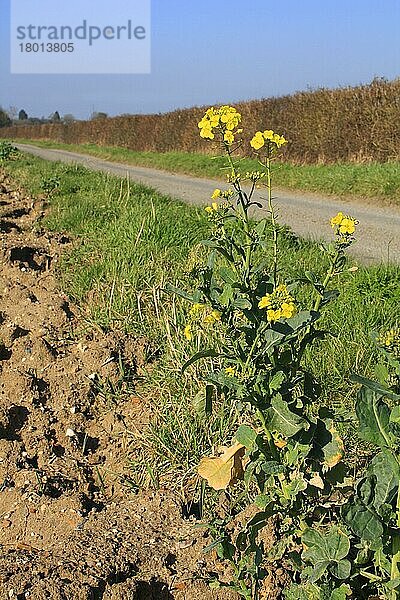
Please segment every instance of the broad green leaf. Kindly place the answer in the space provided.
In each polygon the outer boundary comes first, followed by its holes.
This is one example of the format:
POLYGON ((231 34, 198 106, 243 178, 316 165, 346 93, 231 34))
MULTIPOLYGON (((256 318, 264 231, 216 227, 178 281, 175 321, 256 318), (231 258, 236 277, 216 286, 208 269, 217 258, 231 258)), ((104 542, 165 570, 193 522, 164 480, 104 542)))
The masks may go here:
POLYGON ((277 331, 273 329, 267 329, 263 335, 263 351, 267 353, 272 348, 280 344, 285 336, 285 334, 281 332, 277 331))
POLYGON ((336 299, 340 294, 338 290, 328 290, 323 292, 323 296, 321 302, 321 307, 324 306, 334 299, 336 299))
POLYGON ((380 538, 379 538, 378 542, 380 542, 380 547, 375 550, 374 554, 373 559, 375 566, 390 575, 391 569, 391 562, 385 554, 382 546, 382 542, 380 538))
POLYGON ((290 410, 288 405, 279 395, 271 400, 271 408, 268 409, 268 427, 273 431, 280 433, 286 437, 292 437, 302 429, 306 430, 309 428, 309 424, 305 419, 294 413, 290 410))
POLYGON ((357 498, 350 499, 349 503, 343 507, 342 514, 345 521, 356 535, 363 540, 370 541, 381 538, 383 534, 383 527, 380 518, 372 508, 357 498))
POLYGON ((390 422, 393 423, 400 424, 400 405, 396 405, 392 410, 390 414, 390 422))
POLYGON ((247 298, 241 297, 239 297, 235 299, 234 303, 234 307, 241 310, 251 309, 252 307, 251 303, 247 298))
POLYGON ((257 436, 257 432, 249 426, 245 425, 241 425, 236 432, 235 436, 234 436, 237 441, 241 444, 248 450, 252 450, 254 446, 257 436))
POLYGON ((319 280, 317 276, 314 272, 308 271, 307 270, 304 274, 305 278, 310 282, 313 284, 315 284, 319 282, 319 280))
POLYGON ((296 479, 291 480, 289 484, 281 483, 282 487, 286 495, 295 498, 299 492, 304 491, 307 487, 307 483, 303 476, 299 475, 296 479))
POLYGON ((400 588, 400 578, 395 578, 397 579, 394 579, 389 582, 387 582, 385 586, 386 588, 391 590, 400 588))
POLYGON ((210 383, 217 386, 223 387, 227 387, 228 389, 235 390, 237 398, 241 397, 240 396, 239 390, 243 389, 243 384, 241 383, 234 377, 224 372, 226 371, 220 371, 212 373, 206 376, 206 380, 210 383))
POLYGON ((352 593, 351 589, 348 585, 342 584, 341 586, 332 592, 330 600, 346 600, 346 598, 352 595, 352 593))
POLYGON ((269 461, 262 463, 261 467, 263 472, 267 475, 272 475, 280 473, 283 473, 285 469, 283 465, 277 462, 273 461, 269 461))
POLYGON ((312 311, 301 311, 291 318, 286 320, 286 324, 289 325, 296 333, 300 329, 310 324, 318 319, 319 313, 312 311))
POLYGON ((227 283, 224 287, 222 292, 219 297, 219 301, 221 305, 226 306, 230 303, 229 302, 233 299, 233 289, 231 285, 227 283))
POLYGON ((316 563, 311 574, 310 579, 310 583, 315 583, 323 576, 327 569, 329 565, 329 561, 328 560, 324 560, 316 563))
POLYGON ((284 592, 286 600, 322 600, 321 591, 320 587, 310 583, 305 584, 295 584, 291 586, 288 590, 284 592))
POLYGON ((351 376, 351 380, 364 386, 371 390, 380 396, 387 397, 393 400, 400 400, 400 395, 396 394, 381 384, 377 382, 364 377, 358 375, 352 374, 351 376))
POLYGON ((366 387, 362 387, 358 394, 355 407, 356 413, 359 423, 359 427, 358 431, 360 438, 382 448, 389 448, 393 447, 394 437, 389 427, 390 411, 386 403, 382 400, 381 395, 371 389, 366 387))
POLYGON ((262 219, 255 225, 254 230, 259 236, 263 236, 265 232, 267 224, 267 223, 266 219, 262 219))
POLYGON ((212 413, 212 408, 213 386, 208 385, 198 392, 192 401, 193 406, 196 412, 200 418, 204 418, 212 413))
POLYGON ((254 503, 255 505, 262 510, 266 510, 265 509, 269 504, 271 500, 271 499, 268 495, 264 494, 260 494, 255 498, 254 503))
POLYGON ((285 380, 286 378, 285 374, 281 371, 275 373, 269 382, 269 388, 271 392, 278 391, 285 380))
POLYGON ((320 533, 318 530, 309 528, 303 534, 301 538, 303 544, 308 548, 303 553, 303 558, 313 564, 321 561, 338 562, 347 557, 350 549, 350 541, 348 535, 336 527, 332 527, 332 529, 325 534, 320 533))
POLYGON ((237 276, 233 269, 231 269, 227 267, 222 267, 219 269, 219 273, 222 279, 225 283, 233 284, 237 282, 237 276))
POLYGON ((373 504, 378 513, 383 504, 390 504, 397 493, 399 487, 400 471, 398 462, 392 454, 389 451, 385 450, 375 456, 372 460, 368 468, 368 473, 374 477, 375 479, 373 504))
POLYGON ((329 569, 332 574, 337 578, 343 580, 348 579, 350 575, 351 571, 351 565, 350 560, 344 559, 337 562, 335 562, 329 569))
POLYGON ((216 548, 217 554, 220 559, 222 559, 233 560, 236 550, 234 545, 225 539, 224 541, 219 544, 216 548))
POLYGON ((314 441, 315 445, 319 448, 322 454, 324 464, 329 468, 335 467, 341 460, 344 454, 344 444, 338 433, 334 427, 333 419, 327 418, 323 420, 318 419, 314 441))

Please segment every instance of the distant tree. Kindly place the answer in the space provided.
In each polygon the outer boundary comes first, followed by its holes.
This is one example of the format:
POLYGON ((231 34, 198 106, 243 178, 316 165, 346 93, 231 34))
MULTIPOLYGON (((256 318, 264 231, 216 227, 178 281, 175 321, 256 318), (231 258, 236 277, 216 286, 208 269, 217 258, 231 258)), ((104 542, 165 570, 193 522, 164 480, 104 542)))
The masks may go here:
POLYGON ((68 114, 70 113, 63 115, 63 122, 67 124, 76 121, 76 120, 73 114, 68 114))
POLYGON ((91 116, 91 120, 95 120, 104 119, 108 118, 108 114, 104 112, 100 112, 94 111, 91 116))
POLYGON ((11 120, 15 120, 18 114, 18 108, 15 106, 10 106, 7 111, 7 113, 11 120))
POLYGON ((10 125, 11 124, 11 120, 6 112, 1 108, 0 109, 0 127, 5 127, 10 125))
POLYGON ((49 118, 51 122, 56 123, 61 121, 61 119, 60 115, 58 111, 55 111, 49 118))
POLYGON ((28 119, 28 115, 26 111, 23 109, 21 109, 18 114, 18 118, 21 122, 21 120, 26 120, 28 119))

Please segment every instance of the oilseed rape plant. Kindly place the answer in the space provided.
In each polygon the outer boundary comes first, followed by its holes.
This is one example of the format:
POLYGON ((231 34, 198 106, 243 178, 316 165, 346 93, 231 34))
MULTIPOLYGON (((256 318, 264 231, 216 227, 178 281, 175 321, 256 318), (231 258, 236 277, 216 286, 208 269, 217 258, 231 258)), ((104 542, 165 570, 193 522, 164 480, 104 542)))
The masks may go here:
MULTIPOLYGON (((355 516, 354 506, 359 501, 349 491, 343 461, 344 445, 335 425, 335 416, 320 402, 321 386, 305 364, 304 357, 318 339, 321 344, 327 334, 319 325, 325 307, 338 296, 332 281, 348 272, 345 250, 354 242, 358 223, 353 217, 339 213, 331 219, 333 242, 324 245, 328 266, 323 273, 306 272, 297 279, 289 279, 280 260, 280 243, 285 231, 278 222, 272 194, 273 162, 288 142, 282 135, 269 130, 255 132, 247 149, 257 155, 260 166, 258 171, 242 173, 235 152, 243 149, 241 116, 234 107, 209 108, 198 124, 201 136, 217 146, 226 155, 227 189, 215 189, 206 210, 210 225, 210 236, 202 242, 209 256, 189 274, 193 289, 167 288, 188 302, 187 321, 182 328, 182 338, 186 340, 189 357, 182 369, 196 368, 196 377, 204 382, 198 396, 204 404, 202 415, 213 411, 213 399, 222 397, 237 414, 240 426, 199 462, 198 475, 207 486, 220 494, 219 508, 207 526, 213 538, 210 547, 227 566, 225 576, 209 575, 212 588, 231 587, 242 597, 251 600, 267 597, 265 582, 272 577, 278 563, 283 564, 292 581, 281 595, 290 600, 313 599, 344 600, 356 590, 357 598, 368 598, 369 592, 380 589, 368 568, 351 564, 358 551, 353 549, 353 543, 364 549, 366 543, 357 532, 362 521, 355 516), (251 210, 265 205, 269 216, 258 221, 251 218, 251 210), (267 528, 272 529, 276 543, 268 543, 267 528), (261 190, 262 202, 255 196, 256 190, 261 190)), ((388 349, 397 343, 396 334, 387 334, 382 343, 388 349)), ((360 411, 360 431, 366 428, 364 412, 360 411)), ((387 575, 375 575, 382 582, 387 575)))

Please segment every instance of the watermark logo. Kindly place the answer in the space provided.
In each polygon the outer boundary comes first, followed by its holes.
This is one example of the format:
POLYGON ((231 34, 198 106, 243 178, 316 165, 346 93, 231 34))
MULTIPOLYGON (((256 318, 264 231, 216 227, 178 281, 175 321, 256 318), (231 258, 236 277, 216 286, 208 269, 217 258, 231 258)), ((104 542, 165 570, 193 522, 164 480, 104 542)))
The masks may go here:
POLYGON ((71 0, 61 3, 50 0, 11 0, 11 73, 16 74, 145 74, 151 72, 151 0, 71 0))

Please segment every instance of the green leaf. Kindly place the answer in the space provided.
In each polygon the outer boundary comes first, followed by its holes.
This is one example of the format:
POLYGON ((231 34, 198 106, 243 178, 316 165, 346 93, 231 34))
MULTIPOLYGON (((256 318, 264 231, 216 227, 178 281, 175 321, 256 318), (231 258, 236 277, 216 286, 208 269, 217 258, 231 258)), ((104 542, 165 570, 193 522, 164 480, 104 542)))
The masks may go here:
POLYGON ((241 297, 237 297, 239 298, 236 298, 234 303, 234 307, 241 310, 251 309, 252 307, 251 303, 247 298, 241 297))
POLYGON ((252 450, 254 446, 257 436, 257 432, 249 426, 245 425, 241 425, 236 432, 235 436, 234 436, 237 441, 244 446, 248 450, 252 450))
POLYGON ((293 330, 295 332, 301 329, 315 321, 320 317, 319 313, 314 311, 301 311, 289 319, 286 320, 286 324, 290 326, 293 330))
POLYGON ((279 331, 272 329, 267 329, 263 335, 263 352, 268 353, 268 351, 278 345, 284 340, 285 334, 279 331))
POLYGON ((276 474, 283 473, 285 469, 283 465, 275 461, 269 461, 262 463, 261 467, 263 472, 268 476, 276 474))
POLYGON ((292 498, 296 498, 299 492, 304 491, 307 487, 307 483, 303 476, 299 474, 299 476, 292 480, 291 480, 289 484, 282 483, 282 487, 286 495, 288 495, 292 498))
POLYGON ((345 533, 337 527, 332 527, 331 530, 324 534, 315 529, 310 528, 306 529, 301 538, 307 549, 302 556, 313 563, 323 560, 333 561, 338 562, 343 559, 348 555, 350 548, 350 540, 346 533, 345 533))
POLYGON ((400 578, 396 578, 386 583, 385 586, 386 588, 391 590, 395 589, 399 589, 400 585, 400 578))
POLYGON ((355 407, 356 414, 359 422, 359 426, 358 433, 362 440, 369 442, 381 448, 389 448, 393 447, 394 437, 389 427, 390 412, 387 404, 383 402, 380 394, 367 387, 362 387, 358 394, 355 407))
POLYGON ((233 298, 233 289, 231 285, 227 283, 224 287, 222 292, 219 297, 219 301, 222 306, 226 306, 230 303, 233 298))
POLYGON ((377 394, 391 399, 396 401, 400 400, 400 395, 396 394, 381 384, 377 382, 364 377, 358 375, 352 374, 350 378, 353 382, 358 383, 377 393, 377 394))
POLYGON ((266 508, 269 504, 271 500, 271 499, 268 495, 264 494, 260 494, 255 498, 254 503, 255 505, 262 510, 265 510, 266 508))
POLYGON ((340 294, 338 290, 328 290, 323 292, 323 294, 321 302, 321 307, 326 305, 327 304, 331 301, 337 298, 340 294))
POLYGON ((183 298, 189 301, 193 302, 193 295, 191 295, 180 289, 169 284, 166 284, 164 289, 166 292, 174 294, 183 298))
POLYGON ((317 276, 314 272, 308 271, 307 270, 304 274, 305 278, 310 282, 313 284, 315 284, 319 283, 319 280, 317 276))
POLYGON ((211 414, 212 410, 212 406, 213 392, 214 388, 210 385, 206 385, 206 387, 198 392, 192 401, 193 406, 195 410, 199 417, 203 419, 207 416, 211 414))
POLYGON ((218 544, 216 548, 217 554, 220 559, 226 559, 232 561, 235 555, 236 550, 234 545, 228 541, 226 540, 225 540, 218 544))
POLYGON ((315 564, 315 565, 311 574, 310 579, 310 583, 315 583, 323 576, 327 569, 329 565, 329 561, 325 560, 326 561, 321 561, 315 564))
POLYGON ((339 579, 344 580, 350 578, 351 568, 351 564, 349 560, 345 559, 340 561, 333 564, 329 569, 333 576, 339 579))
POLYGON ((332 592, 330 600, 346 600, 346 597, 351 596, 352 594, 351 588, 347 585, 343 584, 341 586, 332 592))
POLYGON ((390 418, 389 419, 391 423, 393 423, 400 424, 400 405, 396 405, 392 410, 390 414, 390 418))
POLYGON ((314 438, 314 444, 318 447, 322 454, 324 464, 329 468, 335 467, 342 459, 344 452, 344 445, 342 440, 334 427, 333 419, 327 418, 323 420, 318 419, 317 423, 316 432, 314 438))
POLYGON ((383 533, 383 527, 380 519, 373 508, 363 502, 358 497, 350 500, 348 504, 343 507, 342 511, 342 515, 345 521, 356 535, 363 540, 368 541, 373 541, 382 537, 383 533))
POLYGON ((293 584, 288 590, 284 592, 286 600, 322 600, 321 591, 320 587, 310 583, 305 584, 293 584))
POLYGON ((208 349, 210 350, 201 351, 192 356, 182 367, 181 369, 181 373, 182 373, 190 366, 194 363, 204 358, 215 358, 223 355, 215 351, 216 350, 208 349))
POLYGON ((222 267, 219 269, 219 273, 222 279, 225 283, 233 284, 237 282, 237 276, 233 269, 231 269, 227 267, 222 267))
POLYGON ((267 220, 266 219, 262 219, 255 225, 254 230, 259 236, 263 236, 265 233, 266 228, 267 224, 267 220))
POLYGON ((275 373, 271 379, 269 381, 269 388, 271 393, 279 390, 282 384, 285 380, 286 378, 285 374, 282 371, 278 371, 280 372, 275 373))
POLYGON ((391 562, 385 554, 382 546, 382 542, 380 539, 375 541, 380 543, 380 547, 375 550, 373 557, 373 561, 376 568, 380 569, 385 572, 389 575, 391 571, 391 562))
POLYGON ((290 410, 288 405, 279 394, 271 400, 271 408, 268 409, 268 427, 273 431, 280 433, 286 437, 292 437, 302 429, 306 430, 309 428, 309 424, 305 419, 294 413, 290 410))
POLYGON ((385 504, 391 504, 391 503, 398 491, 400 480, 400 472, 399 465, 395 457, 389 451, 385 450, 375 456, 372 460, 368 468, 368 474, 374 477, 374 491, 373 506, 379 514, 381 507, 385 504))

